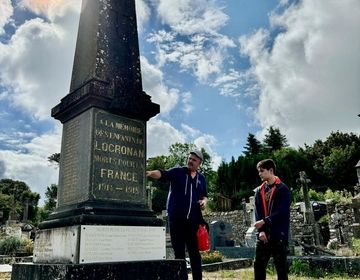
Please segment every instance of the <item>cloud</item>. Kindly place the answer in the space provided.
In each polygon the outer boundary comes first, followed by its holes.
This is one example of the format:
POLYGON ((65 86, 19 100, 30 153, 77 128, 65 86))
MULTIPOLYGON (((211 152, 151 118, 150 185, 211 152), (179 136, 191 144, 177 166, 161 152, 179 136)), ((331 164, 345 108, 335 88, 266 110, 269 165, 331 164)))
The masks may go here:
POLYGON ((135 3, 136 7, 137 25, 139 33, 143 32, 144 26, 149 19, 151 14, 151 11, 148 5, 142 0, 136 0, 135 3))
POLYGON ((216 138, 212 135, 206 134, 204 134, 194 139, 194 143, 197 147, 202 148, 203 148, 208 152, 211 157, 211 165, 213 170, 217 170, 217 169, 220 165, 222 161, 222 159, 214 150, 214 146, 216 146, 217 142, 216 138))
POLYGON ((182 122, 181 127, 184 132, 189 138, 193 138, 197 137, 202 134, 201 133, 200 131, 186 124, 183 123, 182 122))
POLYGON ((246 80, 246 74, 242 72, 238 71, 234 69, 230 69, 229 68, 228 73, 220 74, 216 79, 211 85, 214 87, 219 87, 220 89, 220 94, 225 96, 229 96, 236 97, 241 95, 241 94, 238 88, 244 84, 244 80, 246 80))
POLYGON ((65 13, 67 13, 70 9, 74 11, 79 11, 79 5, 82 1, 74 0, 23 0, 22 0, 19 5, 30 10, 36 14, 46 16, 49 20, 54 21, 58 17, 64 17, 65 13))
POLYGON ((287 8, 282 14, 273 13, 270 18, 272 30, 266 30, 260 29, 250 36, 244 36, 240 38, 241 54, 249 57, 252 66, 249 73, 255 78, 259 96, 259 100, 256 116, 261 127, 265 130, 271 125, 278 127, 287 137, 291 145, 296 146, 306 143, 311 144, 314 140, 324 138, 329 135, 331 131, 360 132, 358 116, 360 105, 360 53, 360 38, 359 34, 360 20, 360 2, 356 0, 339 1, 313 1, 305 0, 287 8), (274 36, 270 35, 273 30, 282 30, 274 36))
POLYGON ((218 6, 215 1, 198 0, 192 1, 186 0, 178 1, 161 0, 157 2, 157 8, 158 16, 169 31, 161 30, 151 33, 148 38, 148 42, 153 43, 157 49, 156 59, 159 66, 161 67, 168 63, 177 63, 182 71, 192 73, 202 83, 206 83, 213 75, 217 75, 224 71, 224 63, 228 56, 227 48, 232 48, 236 46, 232 39, 218 32, 225 25, 229 18, 223 11, 223 7, 218 6))
POLYGON ((61 133, 60 124, 53 133, 49 133, 33 138, 29 143, 17 143, 18 151, 10 150, 0 150, 0 177, 23 181, 28 184, 32 191, 38 192, 42 195, 45 193, 46 187, 53 183, 58 184, 58 176, 59 170, 50 163, 48 162, 47 158, 52 154, 60 151, 61 133))
POLYGON ((183 35, 188 35, 198 33, 209 33, 211 34, 217 31, 226 24, 228 20, 228 16, 222 12, 222 8, 216 5, 214 1, 200 0, 184 0, 180 1, 164 0, 159 0, 157 10, 158 14, 163 23, 167 24, 175 31, 183 35))
POLYGON ((4 26, 9 22, 11 17, 13 13, 13 8, 11 4, 11 0, 4 0, 0 2, 0 35, 4 33, 4 26))
POLYGON ((147 146, 148 148, 147 153, 147 157, 149 158, 162 155, 169 155, 169 149, 170 145, 177 143, 185 143, 185 135, 176 129, 170 124, 156 118, 152 118, 148 123, 147 134, 147 146))
POLYGON ((184 92, 182 95, 182 102, 183 106, 182 110, 184 113, 188 115, 189 114, 193 111, 193 106, 191 104, 192 96, 191 92, 184 92))
MULTIPOLYGON (((62 18, 57 18, 52 22, 46 22, 39 18, 32 19, 27 21, 18 28, 8 43, 0 45, 0 80, 8 88, 8 92, 7 96, 14 106, 20 107, 30 114, 39 119, 48 118, 51 108, 59 102, 61 98, 67 94, 69 89, 71 72, 75 47, 75 42, 77 30, 78 14, 72 7, 74 6, 64 5, 69 8, 62 18)), ((39 4, 40 6, 32 7, 36 10, 42 11, 40 4, 45 1, 26 1, 27 5, 32 5, 39 4)))
POLYGON ((195 76, 201 83, 205 83, 211 75, 220 75, 224 67, 224 62, 228 55, 227 50, 228 47, 235 47, 234 43, 224 46, 219 43, 221 42, 210 36, 196 34, 187 40, 176 35, 176 33, 161 30, 154 33, 151 33, 147 41, 156 45, 157 51, 156 57, 158 65, 161 67, 168 63, 177 63, 182 71, 187 71, 195 75, 195 76))
MULTIPOLYGON (((35 13, 44 15, 48 19, 35 18, 29 19, 15 28, 14 32, 6 43, 0 43, 0 81, 2 89, 6 93, 1 95, 1 102, 9 104, 9 109, 19 108, 26 117, 34 117, 36 121, 48 119, 50 115, 50 111, 69 91, 70 81, 79 15, 80 1, 70 0, 72 1, 21 1, 21 7, 28 9, 35 13)), ((58 181, 58 170, 46 158, 52 154, 60 151, 61 132, 59 128, 60 124, 56 124, 56 131, 50 131, 40 136, 36 131, 36 127, 43 131, 43 122, 36 122, 33 128, 24 123, 22 127, 26 130, 8 130, 5 134, 1 134, 0 138, 3 148, 0 152, 2 166, 1 173, 2 177, 21 180, 27 183, 33 191, 43 194, 47 186, 58 181)), ((0 8, 1 13, 4 9, 0 8)))
POLYGON ((217 144, 217 141, 215 137, 215 136, 209 134, 205 134, 201 132, 201 131, 183 123, 181 126, 182 130, 183 130, 185 135, 187 135, 188 139, 190 139, 189 143, 190 142, 194 143, 198 148, 204 148, 211 157, 212 163, 211 165, 214 170, 217 170, 222 161, 222 159, 214 150, 214 146, 218 145, 217 144))
POLYGON ((202 133, 201 131, 186 124, 181 124, 181 130, 178 130, 168 123, 163 121, 156 118, 152 118, 148 123, 147 136, 148 143, 147 144, 148 150, 147 154, 148 158, 163 155, 168 155, 170 145, 177 143, 193 143, 199 148, 204 148, 208 152, 211 157, 212 161, 212 167, 215 171, 221 163, 222 159, 214 150, 214 146, 216 146, 217 142, 216 138, 212 135, 202 133))
POLYGON ((162 113, 167 113, 171 111, 177 103, 179 98, 179 90, 172 88, 170 89, 164 84, 162 71, 154 65, 150 64, 146 58, 142 56, 141 59, 141 65, 143 86, 144 90, 152 97, 152 101, 156 103, 160 104, 162 113))

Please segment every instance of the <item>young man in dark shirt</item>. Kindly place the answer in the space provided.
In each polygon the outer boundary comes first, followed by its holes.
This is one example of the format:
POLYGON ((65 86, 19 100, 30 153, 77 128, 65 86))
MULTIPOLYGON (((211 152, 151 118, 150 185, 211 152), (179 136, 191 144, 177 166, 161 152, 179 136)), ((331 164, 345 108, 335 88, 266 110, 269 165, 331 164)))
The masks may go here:
POLYGON ((257 169, 260 177, 263 183, 255 191, 255 215, 256 221, 255 226, 258 232, 258 240, 256 246, 256 253, 254 266, 255 280, 266 280, 266 268, 271 255, 273 258, 278 277, 278 280, 288 280, 288 275, 287 254, 288 238, 290 219, 290 211, 291 195, 287 186, 275 175, 276 169, 274 161, 270 159, 261 160, 257 165, 257 169))

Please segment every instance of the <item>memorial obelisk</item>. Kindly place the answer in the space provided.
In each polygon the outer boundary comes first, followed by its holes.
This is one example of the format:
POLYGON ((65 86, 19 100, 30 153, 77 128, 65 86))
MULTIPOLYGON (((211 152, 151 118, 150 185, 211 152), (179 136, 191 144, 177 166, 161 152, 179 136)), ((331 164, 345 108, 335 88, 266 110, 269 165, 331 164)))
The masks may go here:
POLYGON ((109 1, 85 0, 82 6, 70 91, 52 111, 52 116, 64 123, 60 165, 58 200, 58 207, 48 221, 42 224, 40 228, 46 228, 55 224, 60 226, 83 222, 88 222, 136 225, 151 225, 157 222, 146 204, 144 180, 146 153, 146 121, 159 112, 159 105, 152 103, 149 96, 143 92, 140 65, 135 6, 134 0, 109 1))
POLYGON ((36 234, 33 264, 18 264, 13 267, 12 279, 20 280, 25 279, 106 279, 110 280, 125 279, 187 279, 186 263, 181 260, 165 260, 165 228, 147 205, 145 185, 146 151, 146 122, 160 112, 160 106, 152 102, 142 87, 135 4, 135 0, 84 0, 82 4, 70 91, 52 111, 52 116, 63 124, 63 132, 61 149, 57 207, 47 220, 39 225, 40 230, 36 234))

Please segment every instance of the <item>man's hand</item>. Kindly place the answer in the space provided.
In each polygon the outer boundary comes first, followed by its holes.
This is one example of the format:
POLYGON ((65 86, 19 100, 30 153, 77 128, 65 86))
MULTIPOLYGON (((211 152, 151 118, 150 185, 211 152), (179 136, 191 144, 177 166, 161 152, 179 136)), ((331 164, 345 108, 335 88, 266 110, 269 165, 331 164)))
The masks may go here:
POLYGON ((259 239, 265 243, 269 242, 268 241, 267 237, 265 232, 260 232, 259 235, 259 239))
POLYGON ((260 229, 265 223, 264 220, 259 220, 261 221, 257 221, 254 225, 254 226, 256 229, 260 229))
POLYGON ((197 202, 200 204, 200 207, 203 211, 205 209, 207 204, 208 199, 209 198, 205 197, 197 202))
POLYGON ((161 177, 161 172, 158 170, 154 170, 150 171, 146 171, 146 176, 154 179, 160 179, 161 177))

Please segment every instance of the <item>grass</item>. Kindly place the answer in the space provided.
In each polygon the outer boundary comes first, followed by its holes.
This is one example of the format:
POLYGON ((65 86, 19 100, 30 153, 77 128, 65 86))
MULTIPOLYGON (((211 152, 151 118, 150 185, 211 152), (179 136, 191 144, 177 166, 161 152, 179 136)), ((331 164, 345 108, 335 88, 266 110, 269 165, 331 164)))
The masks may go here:
MULTIPOLYGON (((247 269, 229 270, 223 270, 215 272, 203 272, 203 280, 230 280, 234 279, 249 280, 253 280, 254 278, 253 268, 245 268, 247 269)), ((321 279, 342 280, 346 280, 355 279, 360 280, 360 276, 358 277, 349 277, 347 278, 343 276, 327 276, 326 278, 308 277, 301 276, 289 275, 289 280, 310 280, 321 279)), ((271 272, 267 274, 267 280, 277 280, 277 274, 271 272)), ((189 280, 192 280, 191 274, 189 274, 189 280)))

